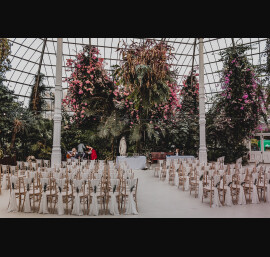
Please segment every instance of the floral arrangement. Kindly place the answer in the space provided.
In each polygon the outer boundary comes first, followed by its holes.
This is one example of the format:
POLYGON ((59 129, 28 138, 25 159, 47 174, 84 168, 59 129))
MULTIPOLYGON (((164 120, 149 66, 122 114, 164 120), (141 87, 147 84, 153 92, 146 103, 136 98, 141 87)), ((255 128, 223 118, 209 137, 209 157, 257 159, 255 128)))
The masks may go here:
POLYGON ((249 62, 244 52, 249 48, 242 46, 238 46, 234 48, 229 48, 222 52, 221 54, 224 67, 221 73, 221 82, 222 92, 216 96, 213 102, 213 106, 207 114, 207 140, 209 149, 213 148, 220 156, 225 155, 226 161, 233 161, 238 158, 244 156, 248 150, 245 145, 244 140, 250 138, 259 126, 260 119, 263 118, 267 124, 267 119, 265 102, 265 98, 257 72, 253 65, 249 62))
POLYGON ((226 122, 229 127, 233 129, 236 128, 245 137, 252 135, 259 124, 260 117, 263 116, 266 120, 266 111, 265 100, 258 76, 254 68, 243 54, 248 49, 243 47, 238 49, 238 53, 229 56, 225 58, 223 74, 223 81, 221 84, 223 91, 221 95, 223 98, 222 105, 218 109, 222 114, 224 119, 219 119, 217 126, 219 129, 223 129, 224 121, 226 122))
POLYGON ((9 56, 11 52, 11 44, 7 38, 0 38, 0 76, 3 77, 6 71, 8 71, 10 68, 10 61, 9 56))
POLYGON ((184 152, 184 153, 196 156, 198 151, 199 145, 199 85, 198 78, 199 74, 195 71, 199 68, 194 66, 194 69, 190 71, 188 75, 184 76, 183 85, 180 93, 181 97, 181 105, 182 107, 179 114, 179 119, 178 123, 179 125, 178 134, 183 136, 179 142, 182 142, 180 146, 184 152))
POLYGON ((169 62, 173 57, 172 51, 172 47, 161 41, 158 43, 152 40, 147 40, 141 44, 134 42, 127 47, 124 43, 122 48, 118 49, 123 57, 120 66, 115 66, 114 76, 119 88, 114 92, 115 96, 114 102, 119 109, 125 109, 125 118, 129 121, 130 135, 130 140, 139 142, 144 134, 144 140, 146 137, 145 132, 148 138, 156 137, 154 138, 159 141, 160 134, 164 133, 167 122, 176 122, 175 117, 177 110, 180 110, 181 106, 179 97, 180 89, 176 82, 176 72, 172 71, 169 62))
POLYGON ((181 100, 182 107, 181 111, 193 116, 193 114, 198 115, 199 113, 199 83, 197 77, 200 75, 196 72, 197 66, 192 72, 191 70, 188 76, 184 76, 183 86, 181 90, 181 94, 182 102, 181 100), (192 79, 192 84, 191 81, 191 77, 192 79))
POLYGON ((109 77, 104 67, 104 59, 98 57, 100 51, 95 47, 85 46, 81 52, 79 52, 74 60, 70 59, 67 60, 67 66, 71 72, 71 76, 65 80, 68 82, 68 91, 67 96, 63 100, 63 104, 69 107, 74 114, 71 120, 80 123, 87 121, 95 121, 100 116, 104 116, 113 108, 113 104, 112 100, 114 95, 115 86, 113 82, 109 77))

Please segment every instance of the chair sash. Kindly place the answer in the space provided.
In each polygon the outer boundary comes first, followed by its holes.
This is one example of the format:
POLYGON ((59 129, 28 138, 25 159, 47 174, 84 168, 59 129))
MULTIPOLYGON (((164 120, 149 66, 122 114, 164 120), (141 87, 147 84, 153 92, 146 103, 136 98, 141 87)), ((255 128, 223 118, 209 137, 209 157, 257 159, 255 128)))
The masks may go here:
POLYGON ((259 201, 257 190, 257 186, 253 184, 253 188, 251 198, 252 196, 252 204, 256 204, 260 202, 259 201))
POLYGON ((57 184, 59 190, 58 191, 58 198, 57 207, 58 215, 63 215, 64 213, 64 209, 63 200, 62 191, 64 186, 66 182, 66 178, 62 179, 57 178, 56 180, 56 184, 57 184))
POLYGON ((110 183, 112 188, 112 193, 109 205, 109 208, 110 214, 115 215, 119 215, 118 205, 117 202, 115 192, 116 187, 119 185, 120 181, 119 179, 110 179, 110 183))
POLYGON ((8 213, 9 212, 16 212, 18 211, 18 207, 17 205, 15 193, 16 186, 17 180, 18 182, 18 177, 17 177, 13 175, 10 177, 11 191, 9 201, 8 213))
POLYGON ((166 171, 166 176, 165 181, 168 182, 169 182, 169 168, 167 168, 166 171))
POLYGON ((110 177, 113 179, 117 179, 118 175, 118 173, 116 172, 112 172, 111 174, 110 172, 110 177))
POLYGON ((226 206, 232 206, 232 197, 230 187, 226 185, 226 186, 223 187, 226 188, 225 203, 226 206))
POLYGON ((187 175, 183 176, 185 177, 184 188, 185 191, 188 191, 189 189, 189 176, 187 175))
POLYGON ((48 178, 49 176, 49 172, 47 171, 43 171, 45 172, 41 172, 42 178, 48 178))
POLYGON ((178 187, 179 185, 179 177, 178 172, 175 172, 175 176, 174 181, 175 186, 178 187))
POLYGON ((99 183, 100 183, 100 179, 92 179, 94 180, 90 180, 91 186, 94 190, 92 199, 92 203, 90 205, 90 210, 89 215, 91 215, 98 216, 99 210, 99 208, 97 198, 97 193, 96 193, 99 183))
POLYGON ((240 185, 240 190, 239 194, 238 203, 240 205, 245 205, 246 203, 246 201, 243 187, 244 186, 240 185))
POLYGON ((136 209, 136 205, 134 200, 133 197, 133 189, 135 186, 137 179, 130 179, 127 181, 128 189, 128 197, 126 210, 125 214, 133 214, 137 215, 138 213, 136 209))
POLYGON ((269 203, 270 203, 270 184, 269 183, 265 186, 267 187, 266 196, 266 202, 269 203))
POLYGON ((82 186, 83 180, 73 180, 74 185, 75 189, 75 195, 73 207, 72 212, 73 215, 77 215, 79 216, 83 215, 82 209, 81 208, 79 192, 80 192, 82 186))
POLYGON ((24 177, 24 182, 26 186, 26 192, 25 196, 24 211, 25 213, 29 213, 32 212, 31 209, 30 202, 30 198, 29 194, 30 188, 32 181, 32 179, 28 177, 26 177, 25 179, 24 177))
POLYGON ((199 199, 201 199, 203 195, 203 181, 201 180, 199 180, 198 196, 199 199))
POLYGON ((213 187, 214 191, 214 194, 212 207, 220 207, 221 205, 219 198, 218 191, 217 187, 215 186, 213 187))
POLYGON ((42 193, 39 212, 40 213, 46 214, 50 212, 48 212, 47 199, 46 192, 47 186, 49 182, 49 180, 50 179, 42 177, 44 178, 40 178, 40 180, 42 187, 42 191, 43 191, 42 193))
POLYGON ((3 176, 2 189, 7 190, 8 189, 7 182, 7 175, 5 172, 3 176))

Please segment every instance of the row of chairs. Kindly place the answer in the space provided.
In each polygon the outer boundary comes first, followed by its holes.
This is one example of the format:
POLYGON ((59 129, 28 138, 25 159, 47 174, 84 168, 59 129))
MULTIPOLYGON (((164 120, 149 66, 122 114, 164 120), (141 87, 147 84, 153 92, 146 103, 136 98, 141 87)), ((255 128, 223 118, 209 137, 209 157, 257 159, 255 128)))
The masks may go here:
POLYGON ((138 214, 137 199, 137 193, 138 179, 134 179, 134 172, 126 170, 115 169, 115 163, 108 163, 96 161, 91 167, 91 162, 75 162, 71 163, 73 164, 62 162, 60 166, 55 166, 54 168, 38 167, 37 170, 24 168, 23 170, 17 169, 12 173, 3 173, 7 181, 6 188, 10 190, 10 199, 8 209, 10 211, 38 212, 42 214, 45 208, 45 213, 55 213, 62 214, 89 215, 108 214, 108 212, 112 214, 138 214), (49 203, 44 205, 44 202, 49 203))
POLYGON ((201 165, 198 163, 194 165, 195 162, 181 162, 178 167, 173 161, 167 170, 167 164, 163 164, 162 166, 155 169, 154 175, 158 177, 158 172, 161 180, 165 180, 170 184, 176 185, 179 189, 180 186, 184 190, 194 191, 195 193, 195 197, 200 197, 203 203, 205 198, 210 198, 210 208, 212 205, 216 206, 236 204, 256 203, 270 201, 269 186, 270 176, 269 169, 267 172, 264 166, 259 167, 243 168, 240 162, 232 165, 224 165, 220 162, 213 163, 209 165, 201 165))
POLYGON ((12 209, 10 207, 14 206, 10 197, 8 209, 11 211, 22 211, 29 212, 50 213, 83 215, 116 214, 127 213, 127 201, 130 193, 131 193, 137 209, 137 193, 138 179, 131 178, 129 179, 108 179, 107 181, 102 177, 99 179, 69 179, 68 176, 62 179, 50 177, 46 178, 42 178, 39 174, 36 178, 10 176, 10 181, 11 185, 10 190, 10 195, 14 194, 18 202, 18 208, 12 209), (108 207, 113 194, 116 198, 117 210, 108 207), (59 201, 59 197, 62 197, 61 201, 64 208, 63 212, 59 213, 58 205, 59 201), (28 199, 30 208, 25 209, 26 196, 30 198, 28 199), (93 201, 94 195, 96 198, 96 205, 93 207, 93 201), (79 205, 78 212, 75 211, 76 205, 79 205), (75 205, 76 196, 79 199, 75 205), (96 209, 97 207, 98 211, 95 212, 91 209, 96 209), (49 204, 44 206, 43 201, 49 204), (46 198, 46 201, 41 197, 46 198))

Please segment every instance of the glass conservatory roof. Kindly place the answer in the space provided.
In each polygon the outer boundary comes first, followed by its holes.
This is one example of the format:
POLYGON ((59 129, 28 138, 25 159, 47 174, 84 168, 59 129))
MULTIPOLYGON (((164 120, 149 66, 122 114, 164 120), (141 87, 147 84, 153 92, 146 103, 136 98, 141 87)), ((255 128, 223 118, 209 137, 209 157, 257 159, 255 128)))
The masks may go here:
MULTIPOLYGON (((23 102, 27 107, 31 91, 31 86, 34 82, 34 75, 37 74, 44 44, 45 38, 10 38, 11 45, 11 70, 6 73, 6 83, 10 89, 14 90, 14 94, 18 96, 18 100, 23 102)), ((62 72, 63 80, 71 74, 66 69, 66 59, 73 59, 78 52, 82 50, 83 46, 90 43, 95 46, 100 50, 100 57, 104 58, 106 63, 106 69, 110 72, 112 66, 119 63, 120 59, 119 52, 116 51, 118 46, 121 47, 123 41, 129 44, 133 41, 140 42, 147 38, 63 38, 63 68, 62 72)), ((219 72, 222 68, 222 64, 219 53, 224 49, 232 46, 232 38, 204 38, 205 87, 206 99, 206 111, 211 103, 210 97, 220 91, 220 79, 219 72)), ((175 58, 172 62, 173 66, 177 69, 178 84, 181 85, 185 75, 188 75, 191 69, 195 38, 151 38, 158 41, 163 40, 174 47, 175 58)), ((51 98, 49 92, 54 92, 56 65, 57 38, 47 38, 40 72, 46 75, 44 82, 48 89, 46 100, 48 104, 47 111, 51 113, 53 109, 51 98)), ((254 48, 247 52, 248 57, 252 64, 257 65, 262 64, 266 61, 262 56, 265 50, 266 42, 266 38, 234 38, 235 44, 251 45, 254 48)), ((199 47, 197 38, 196 43, 194 59, 194 66, 198 66, 199 62, 199 47)), ((64 96, 68 87, 67 83, 63 81, 64 96)))

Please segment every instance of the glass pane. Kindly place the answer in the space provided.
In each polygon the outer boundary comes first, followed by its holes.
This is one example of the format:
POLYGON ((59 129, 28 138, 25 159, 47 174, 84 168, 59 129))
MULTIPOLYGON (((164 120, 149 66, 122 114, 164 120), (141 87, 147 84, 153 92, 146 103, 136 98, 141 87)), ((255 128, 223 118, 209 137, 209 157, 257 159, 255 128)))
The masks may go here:
POLYGON ((264 151, 270 151, 270 136, 264 136, 264 151))
POLYGON ((258 136, 256 136, 252 138, 251 141, 251 151, 260 151, 260 137, 258 136))

